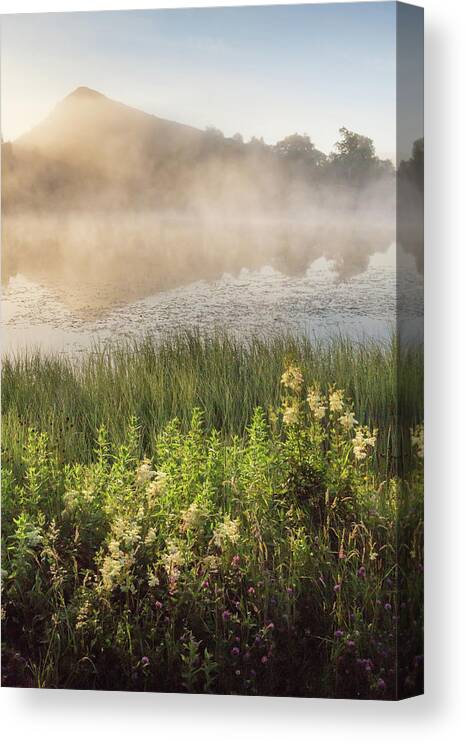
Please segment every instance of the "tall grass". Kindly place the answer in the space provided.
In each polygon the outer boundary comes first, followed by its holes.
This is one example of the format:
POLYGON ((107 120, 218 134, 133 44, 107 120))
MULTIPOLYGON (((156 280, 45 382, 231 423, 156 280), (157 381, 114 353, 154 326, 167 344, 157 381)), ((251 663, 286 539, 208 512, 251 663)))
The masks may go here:
POLYGON ((318 382, 324 390, 332 383, 344 389, 353 402, 356 416, 361 423, 380 428, 389 454, 393 430, 399 430, 399 413, 405 429, 422 418, 422 357, 419 348, 405 348, 401 354, 394 340, 385 343, 372 341, 358 343, 342 337, 327 343, 301 338, 254 339, 246 344, 224 334, 207 339, 196 333, 183 333, 158 343, 148 338, 107 348, 96 348, 78 361, 62 356, 33 353, 4 359, 2 373, 3 437, 6 460, 9 465, 18 460, 29 426, 45 432, 60 461, 90 463, 94 456, 95 430, 104 425, 112 442, 117 446, 126 439, 131 415, 138 419, 142 429, 141 452, 151 456, 158 432, 173 418, 178 418, 183 428, 188 428, 194 406, 202 409, 207 430, 218 429, 227 437, 236 434, 242 436, 257 405, 266 410, 279 404, 280 390, 279 380, 284 367, 292 361, 301 367, 306 383, 318 382))
MULTIPOLYGON (((44 431, 27 430, 17 469, 4 465, 2 502, 3 586, 3 684, 53 687, 393 699, 422 692, 422 428, 412 433, 412 465, 406 481, 380 471, 377 453, 380 431, 356 424, 352 401, 332 385, 327 394, 314 382, 306 383, 299 367, 291 364, 276 380, 280 388, 278 404, 271 410, 255 409, 242 435, 228 436, 205 426, 203 411, 193 408, 188 424, 173 419, 158 433, 150 459, 140 459, 142 427, 135 418, 126 421, 123 414, 135 403, 117 396, 128 388, 123 372, 133 369, 127 349, 109 368, 121 374, 119 387, 107 390, 127 433, 122 445, 115 445, 103 427, 93 432, 93 462, 63 465, 44 431)), ((238 370, 250 369, 264 357, 250 348, 238 370)), ((199 359, 212 360, 208 352, 222 347, 207 345, 199 359)), ((231 390, 239 409, 239 391, 231 390)))

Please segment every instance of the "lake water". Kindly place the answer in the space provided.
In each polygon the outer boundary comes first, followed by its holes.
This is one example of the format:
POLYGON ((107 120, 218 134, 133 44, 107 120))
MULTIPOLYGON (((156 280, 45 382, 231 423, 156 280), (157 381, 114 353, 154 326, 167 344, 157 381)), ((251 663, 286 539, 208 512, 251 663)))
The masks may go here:
POLYGON ((199 330, 205 333, 226 331, 245 339, 253 335, 269 336, 289 333, 326 338, 339 333, 358 339, 369 337, 380 339, 389 337, 396 325, 396 292, 402 287, 402 317, 407 335, 419 336, 422 323, 422 280, 412 263, 397 277, 395 266, 395 251, 393 246, 385 253, 377 253, 370 258, 367 270, 344 280, 339 278, 328 261, 319 258, 302 276, 288 276, 267 266, 257 270, 243 270, 235 275, 225 274, 216 280, 200 281, 147 295, 145 285, 139 291, 133 280, 127 292, 120 290, 117 298, 111 282, 106 283, 101 277, 94 283, 87 281, 85 285, 68 280, 66 286, 56 285, 45 276, 40 281, 35 274, 34 281, 20 273, 11 277, 3 290, 2 303, 3 353, 15 353, 34 348, 54 352, 72 354, 83 352, 97 343, 107 343, 149 335, 159 338, 180 330, 199 330))

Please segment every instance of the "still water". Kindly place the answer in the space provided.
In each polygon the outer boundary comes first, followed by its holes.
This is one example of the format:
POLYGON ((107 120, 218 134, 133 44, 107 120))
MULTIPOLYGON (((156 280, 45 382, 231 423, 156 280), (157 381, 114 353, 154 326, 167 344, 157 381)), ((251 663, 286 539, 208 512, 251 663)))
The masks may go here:
POLYGON ((268 266, 255 270, 243 270, 235 275, 225 274, 216 280, 200 281, 147 295, 145 288, 141 286, 140 297, 132 279, 129 292, 120 289, 116 299, 113 285, 99 277, 95 283, 67 282, 66 287, 55 285, 44 275, 43 280, 32 279, 21 273, 11 276, 2 292, 2 353, 17 353, 29 349, 76 355, 98 344, 137 338, 149 334, 157 338, 182 330, 199 330, 204 333, 226 331, 244 339, 254 335, 267 336, 290 334, 313 336, 324 339, 340 333, 356 339, 389 337, 396 325, 397 298, 401 289, 402 316, 408 335, 419 335, 422 321, 422 280, 412 263, 396 273, 395 250, 393 245, 386 253, 377 253, 369 259, 368 269, 342 281, 329 261, 320 258, 301 276, 288 276, 268 266))

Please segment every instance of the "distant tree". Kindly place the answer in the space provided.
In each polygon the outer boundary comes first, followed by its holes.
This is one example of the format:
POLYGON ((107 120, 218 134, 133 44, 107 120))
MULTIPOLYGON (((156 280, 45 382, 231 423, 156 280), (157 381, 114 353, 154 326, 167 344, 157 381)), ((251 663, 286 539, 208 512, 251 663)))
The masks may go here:
POLYGON ((302 135, 295 133, 277 142, 274 149, 279 156, 290 161, 299 162, 318 167, 324 163, 326 156, 316 148, 307 133, 302 135))
POLYGON ((254 136, 253 136, 248 143, 248 147, 253 150, 258 151, 263 151, 267 149, 268 149, 268 145, 264 141, 263 137, 258 138, 254 136))
POLYGON ((244 142, 242 134, 239 132, 238 132, 234 134, 232 138, 235 142, 239 144, 243 144, 244 142))
POLYGON ((335 145, 335 151, 331 153, 329 160, 330 168, 337 179, 344 179, 356 185, 360 185, 364 182, 385 173, 394 173, 393 164, 388 160, 381 160, 377 157, 372 139, 343 127, 339 130, 341 137, 335 145))
POLYGON ((399 177, 401 181, 406 180, 414 184, 422 194, 424 190, 424 139, 420 138, 413 143, 411 159, 401 161, 399 168, 399 177))
POLYGON ((224 135, 222 131, 217 128, 213 126, 207 126, 205 130, 207 137, 213 141, 220 141, 224 139, 224 135))

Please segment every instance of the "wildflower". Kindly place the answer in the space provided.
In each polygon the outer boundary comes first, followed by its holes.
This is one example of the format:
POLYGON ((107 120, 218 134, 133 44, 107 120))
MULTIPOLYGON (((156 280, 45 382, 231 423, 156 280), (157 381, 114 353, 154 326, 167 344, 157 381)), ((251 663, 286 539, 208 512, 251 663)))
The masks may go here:
POLYGON ((167 544, 167 551, 162 558, 162 563, 168 576, 169 590, 172 594, 176 589, 178 580, 181 573, 181 569, 184 565, 185 561, 184 556, 179 547, 175 542, 170 540, 167 544))
POLYGON ((334 588, 334 592, 338 593, 341 589, 341 585, 342 584, 338 583, 336 585, 335 583, 333 590, 334 588))
POLYGON ((136 485, 143 485, 150 481, 154 477, 156 473, 155 471, 151 469, 151 461, 148 459, 144 459, 139 465, 136 470, 136 485))
POLYGON ((281 378, 281 384, 295 393, 299 393, 302 387, 303 381, 303 377, 301 371, 298 367, 294 365, 290 365, 283 374, 281 378))
POLYGON ((355 418, 355 414, 351 411, 347 412, 339 418, 339 421, 344 430, 350 431, 358 421, 355 418))
POLYGON ((271 621, 266 627, 267 630, 271 631, 275 630, 273 629, 275 628, 273 623, 271 621))
POLYGON ((196 502, 192 502, 185 512, 182 514, 181 521, 181 526, 183 531, 194 530, 198 530, 202 525, 206 516, 204 509, 196 502))
POLYGON ((384 605, 384 609, 387 611, 391 611, 392 609, 392 607, 390 603, 388 602, 384 605))
POLYGON ((155 607, 157 610, 161 610, 163 607, 163 605, 158 599, 155 603, 155 607))
POLYGON ((150 482, 147 488, 147 495, 149 499, 154 499, 164 492, 167 483, 168 477, 166 473, 161 470, 159 470, 154 473, 153 481, 150 482))
POLYGON ((147 656, 143 656, 141 659, 141 663, 142 667, 147 667, 150 663, 150 661, 148 657, 147 656))
POLYGON ((297 402, 293 402, 283 407, 283 421, 285 425, 289 426, 297 423, 298 419, 299 407, 297 402))
POLYGON ((208 580, 204 580, 202 584, 202 587, 206 589, 207 588, 209 587, 209 582, 208 580))
POLYGON ((353 447, 355 458, 358 460, 364 460, 367 456, 369 447, 374 448, 376 444, 377 432, 376 428, 372 433, 367 427, 360 427, 356 430, 353 442, 353 447))
POLYGON ((223 621, 227 622, 230 618, 231 617, 231 613, 227 610, 224 610, 222 614, 222 617, 223 621))
POLYGON ((249 595, 254 595, 255 593, 256 592, 254 587, 250 586, 247 591, 249 595))
POLYGON ((342 390, 334 389, 329 393, 329 405, 330 411, 335 413, 342 412, 344 407, 344 393, 342 390))
POLYGON ((215 543, 218 547, 223 548, 229 542, 233 544, 237 543, 240 537, 239 528, 239 520, 232 520, 229 515, 226 515, 222 523, 217 526, 213 534, 215 543))
POLYGON ((349 640, 346 645, 348 649, 353 649, 355 646, 355 642, 353 640, 349 640))
POLYGON ((288 587, 287 586, 286 591, 289 595, 293 594, 293 592, 294 592, 292 587, 288 587))
POLYGON ((378 685, 378 689, 383 692, 384 692, 386 688, 386 684, 383 678, 379 678, 377 685, 378 685))
POLYGON ((240 652, 240 649, 237 647, 233 647, 231 650, 231 655, 234 656, 239 656, 240 652))
POLYGON ((363 565, 358 569, 357 574, 359 577, 364 578, 366 577, 366 570, 364 566, 363 565))
POLYGON ((144 540, 145 545, 150 546, 155 544, 156 543, 157 535, 156 531, 154 527, 150 527, 144 540))
POLYGON ((326 412, 326 408, 318 387, 314 386, 308 391, 307 400, 311 413, 315 419, 320 420, 325 416, 326 412))
POLYGON ((334 635, 337 640, 338 639, 342 638, 344 636, 344 632, 342 630, 338 629, 334 632, 334 635))
POLYGON ((232 559, 231 564, 236 567, 239 566, 240 562, 240 557, 239 555, 235 555, 232 559))
POLYGON ((261 659, 261 663, 263 664, 267 664, 268 662, 268 658, 265 654, 261 659))

